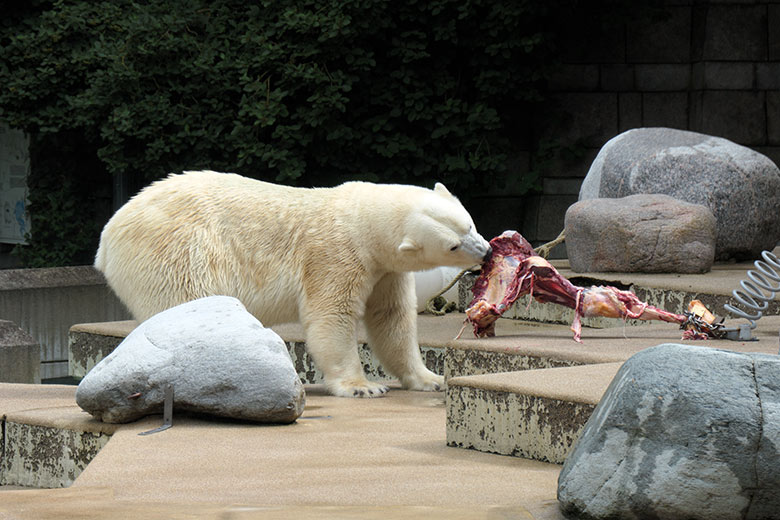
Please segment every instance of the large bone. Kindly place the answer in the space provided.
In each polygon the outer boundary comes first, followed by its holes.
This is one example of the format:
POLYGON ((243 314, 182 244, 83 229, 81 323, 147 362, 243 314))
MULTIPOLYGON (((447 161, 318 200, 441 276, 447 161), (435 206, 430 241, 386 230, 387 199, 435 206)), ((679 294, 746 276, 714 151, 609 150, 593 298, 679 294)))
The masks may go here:
POLYGON ((472 288, 474 298, 466 311, 466 322, 471 323, 476 337, 495 336, 495 322, 519 297, 528 294, 541 303, 554 303, 575 309, 575 316, 571 327, 575 341, 581 342, 581 317, 601 316, 615 318, 665 321, 682 325, 689 321, 687 316, 664 311, 641 301, 633 293, 608 286, 577 287, 565 278, 545 259, 537 255, 531 245, 516 231, 506 231, 490 242, 493 252, 491 257, 482 267, 482 272, 472 288))

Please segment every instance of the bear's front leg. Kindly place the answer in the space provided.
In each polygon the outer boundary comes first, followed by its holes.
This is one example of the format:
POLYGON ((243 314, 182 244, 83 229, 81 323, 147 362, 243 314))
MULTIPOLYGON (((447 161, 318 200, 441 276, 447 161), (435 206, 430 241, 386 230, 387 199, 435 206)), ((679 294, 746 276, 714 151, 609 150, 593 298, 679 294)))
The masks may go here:
POLYGON ((306 330, 307 349, 315 364, 323 373, 327 389, 334 395, 344 397, 376 397, 384 395, 389 389, 386 385, 368 380, 365 376, 358 354, 356 335, 356 319, 345 315, 334 315, 322 314, 303 323, 306 330))
POLYGON ((367 302, 364 320, 367 331, 369 345, 386 371, 399 378, 403 387, 412 390, 436 391, 444 388, 444 378, 430 371, 423 362, 417 340, 417 326, 416 303, 413 273, 388 273, 379 280, 367 302))

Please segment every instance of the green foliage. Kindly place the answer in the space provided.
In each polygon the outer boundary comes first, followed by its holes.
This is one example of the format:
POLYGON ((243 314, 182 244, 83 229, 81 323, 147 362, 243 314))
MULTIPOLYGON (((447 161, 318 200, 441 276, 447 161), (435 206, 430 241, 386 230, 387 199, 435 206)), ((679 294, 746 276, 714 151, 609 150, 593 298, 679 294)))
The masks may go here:
POLYGON ((107 220, 111 207, 110 183, 100 182, 106 179, 105 171, 101 168, 94 150, 90 150, 82 136, 74 132, 43 136, 33 134, 30 145, 32 163, 31 174, 28 180, 30 206, 35 209, 30 212, 31 226, 34 232, 27 236, 27 245, 14 247, 14 253, 26 267, 44 267, 92 263, 102 225, 107 220))
POLYGON ((72 177, 64 175, 54 177, 47 177, 38 185, 36 193, 44 193, 44 197, 35 204, 35 208, 45 208, 45 210, 32 212, 31 223, 36 232, 28 237, 29 245, 24 247, 17 246, 13 249, 26 267, 42 267, 68 265, 72 263, 91 263, 91 259, 84 258, 85 251, 93 245, 88 233, 77 232, 82 229, 90 229, 94 232, 95 222, 86 219, 87 213, 81 211, 79 204, 80 197, 72 177))
MULTIPOLYGON (((468 2, 449 0, 269 0, 257 2, 222 0, 113 0, 37 1, 7 11, 0 25, 0 119, 54 144, 75 131, 84 138, 84 149, 100 158, 98 169, 135 178, 140 185, 171 172, 205 168, 228 171, 277 182, 306 186, 335 184, 352 179, 431 185, 437 179, 464 197, 488 183, 501 186, 511 172, 506 169, 517 143, 518 128, 528 119, 528 105, 540 99, 539 86, 551 57, 553 37, 544 31, 569 3, 561 1, 479 0, 468 2)), ((76 170, 46 172, 54 178, 81 174, 76 170)), ((33 216, 45 210, 41 200, 31 202, 33 216)), ((73 233, 94 233, 81 224, 73 233)), ((55 261, 68 262, 69 253, 62 252, 55 261)), ((33 222, 34 238, 44 224, 33 222)), ((50 205, 63 212, 65 200, 50 205)), ((54 209, 40 218, 54 219, 54 209)), ((536 179, 527 178, 523 184, 531 187, 536 179)))

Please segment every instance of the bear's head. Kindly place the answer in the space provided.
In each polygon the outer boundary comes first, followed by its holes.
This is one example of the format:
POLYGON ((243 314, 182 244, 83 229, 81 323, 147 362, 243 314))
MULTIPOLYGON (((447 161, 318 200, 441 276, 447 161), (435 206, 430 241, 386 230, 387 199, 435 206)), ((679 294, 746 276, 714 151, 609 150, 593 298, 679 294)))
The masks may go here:
POLYGON ((440 266, 453 266, 467 268, 482 263, 490 254, 490 245, 476 230, 472 218, 457 198, 450 193, 444 185, 436 183, 434 190, 427 193, 421 205, 409 217, 406 222, 404 238, 397 249, 407 265, 413 266, 411 270, 422 270, 440 266))

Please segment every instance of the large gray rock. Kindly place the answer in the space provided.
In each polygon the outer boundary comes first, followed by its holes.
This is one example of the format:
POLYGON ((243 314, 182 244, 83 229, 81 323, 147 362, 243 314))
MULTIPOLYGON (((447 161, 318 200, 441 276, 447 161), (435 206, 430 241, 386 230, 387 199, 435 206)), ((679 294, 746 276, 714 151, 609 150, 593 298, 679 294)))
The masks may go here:
POLYGON ((716 235, 716 221, 710 210, 705 206, 687 203, 665 195, 636 195, 615 199, 590 199, 579 201, 568 208, 565 218, 567 253, 572 269, 577 272, 649 272, 702 273, 710 270, 714 260, 716 235))
POLYGON ((780 453, 780 357, 766 354, 745 354, 699 346, 664 344, 643 351, 633 356, 622 366, 588 422, 559 476, 558 499, 564 514, 577 518, 744 520, 778 518, 780 509, 780 453))
POLYGON ((708 206, 716 218, 718 229, 715 260, 757 258, 762 250, 773 249, 780 239, 780 169, 766 156, 722 138, 686 131, 664 128, 640 128, 627 131, 613 138, 603 146, 593 163, 581 187, 580 200, 596 198, 615 198, 641 193, 661 193, 689 202, 708 206))
POLYGON ((78 405, 99 420, 112 423, 130 422, 144 416, 162 411, 165 388, 171 384, 174 389, 174 412, 182 410, 260 422, 287 423, 295 421, 302 412, 305 404, 305 392, 283 340, 274 332, 265 328, 234 297, 214 296, 190 302, 159 313, 141 324, 108 356, 95 366, 79 384, 76 395, 78 405))

